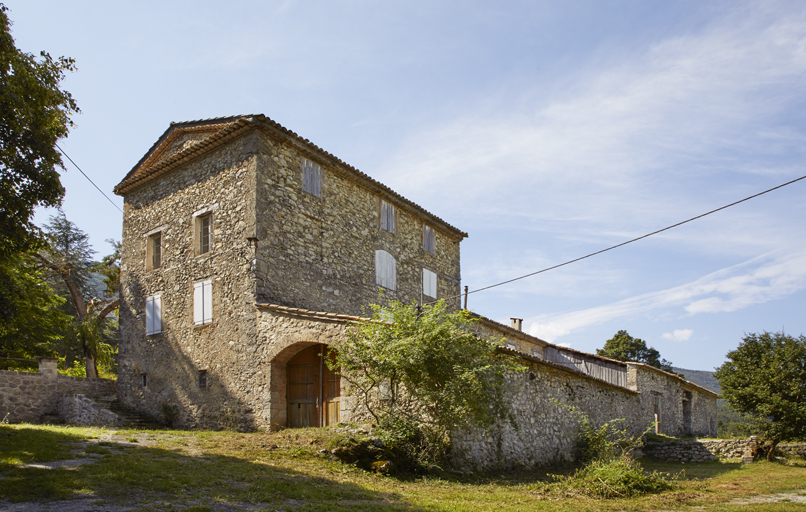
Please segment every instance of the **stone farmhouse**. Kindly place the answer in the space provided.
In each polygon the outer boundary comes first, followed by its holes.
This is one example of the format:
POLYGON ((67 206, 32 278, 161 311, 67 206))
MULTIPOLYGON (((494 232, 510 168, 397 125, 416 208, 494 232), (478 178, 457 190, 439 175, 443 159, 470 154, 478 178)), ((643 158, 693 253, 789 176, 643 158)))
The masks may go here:
MULTIPOLYGON (((329 425, 361 416, 350 396, 342 396, 339 375, 328 370, 319 353, 362 316, 363 307, 382 298, 408 302, 446 298, 460 308, 460 242, 468 235, 262 114, 173 123, 114 189, 124 200, 118 395, 124 403, 152 415, 172 418, 176 425, 191 428, 235 428, 243 430, 329 425)), ((492 432, 457 432, 454 441, 458 458, 468 465, 513 464, 530 465, 568 456, 574 419, 551 399, 576 406, 597 422, 624 417, 631 429, 641 431, 657 419, 659 432, 675 435, 715 435, 715 394, 679 377, 639 363, 624 363, 552 345, 523 332, 516 318, 510 327, 479 316, 479 333, 506 339, 500 350, 521 358, 530 371, 511 378, 510 392, 520 431, 503 426, 492 432)))

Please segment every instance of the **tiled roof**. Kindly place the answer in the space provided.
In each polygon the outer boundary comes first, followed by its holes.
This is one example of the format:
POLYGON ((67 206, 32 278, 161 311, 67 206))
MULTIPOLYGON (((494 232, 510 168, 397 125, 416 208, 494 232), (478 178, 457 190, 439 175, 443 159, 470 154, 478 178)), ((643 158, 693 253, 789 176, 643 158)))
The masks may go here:
POLYGON ((599 384, 613 388, 633 394, 639 394, 639 392, 626 387, 620 386, 582 372, 533 356, 529 354, 505 347, 496 347, 498 352, 517 356, 532 362, 546 366, 568 373, 572 374, 584 379, 594 381, 599 384))
POLYGON ((148 181, 171 171, 181 164, 219 146, 241 134, 256 128, 275 135, 279 134, 297 143, 304 149, 329 163, 343 174, 360 182, 392 200, 419 212, 444 229, 461 238, 466 238, 468 234, 455 227, 335 156, 262 114, 215 118, 177 123, 173 123, 154 144, 135 166, 114 189, 116 194, 123 195, 148 181), (207 138, 189 146, 171 157, 161 161, 157 158, 152 158, 159 150, 176 132, 205 127, 211 128, 221 126, 219 130, 207 138))
POLYGON ((297 308, 265 303, 259 303, 255 306, 260 309, 274 311, 288 315, 308 318, 322 320, 345 322, 368 322, 372 319, 361 317, 334 313, 314 311, 302 308, 297 308))

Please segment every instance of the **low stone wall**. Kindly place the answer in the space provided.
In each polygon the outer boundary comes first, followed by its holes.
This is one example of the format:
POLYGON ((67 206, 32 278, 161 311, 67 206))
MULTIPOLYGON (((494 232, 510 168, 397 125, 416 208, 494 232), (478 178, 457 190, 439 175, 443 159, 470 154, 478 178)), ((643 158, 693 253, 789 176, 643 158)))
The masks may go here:
MULTIPOLYGON (((720 439, 673 441, 653 441, 646 444, 643 449, 644 454, 661 460, 687 462, 697 462, 712 461, 727 458, 742 458, 752 454, 752 444, 756 442, 753 438, 749 439, 732 439, 724 440, 720 439)), ((775 453, 788 457, 806 457, 806 444, 788 443, 778 445, 775 453)))
POLYGON ((41 421, 42 417, 47 414, 55 414, 60 398, 66 395, 82 394, 92 398, 117 394, 117 381, 99 378, 95 379, 55 375, 55 371, 51 373, 31 373, 11 371, 0 371, 0 418, 12 423, 36 423, 41 421))

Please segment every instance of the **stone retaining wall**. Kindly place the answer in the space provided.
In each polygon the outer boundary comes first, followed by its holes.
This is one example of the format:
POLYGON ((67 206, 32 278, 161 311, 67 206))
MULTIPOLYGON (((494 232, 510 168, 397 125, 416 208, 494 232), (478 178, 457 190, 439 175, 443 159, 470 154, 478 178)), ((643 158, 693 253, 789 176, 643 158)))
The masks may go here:
POLYGON ((53 373, 32 373, 12 371, 0 371, 0 418, 12 423, 36 423, 41 421, 43 415, 56 413, 57 405, 61 397, 68 395, 81 394, 94 398, 109 395, 114 395, 117 391, 117 382, 112 380, 98 378, 94 379, 55 375, 55 367, 53 373))
MULTIPOLYGON (((749 455, 751 451, 751 444, 756 441, 752 439, 731 439, 727 440, 717 439, 700 440, 649 442, 644 446, 643 451, 646 455, 662 460, 686 462, 696 462, 713 461, 722 458, 742 458, 749 455)), ((776 449, 776 453, 788 457, 806 457, 806 444, 800 443, 788 443, 779 445, 776 449)))

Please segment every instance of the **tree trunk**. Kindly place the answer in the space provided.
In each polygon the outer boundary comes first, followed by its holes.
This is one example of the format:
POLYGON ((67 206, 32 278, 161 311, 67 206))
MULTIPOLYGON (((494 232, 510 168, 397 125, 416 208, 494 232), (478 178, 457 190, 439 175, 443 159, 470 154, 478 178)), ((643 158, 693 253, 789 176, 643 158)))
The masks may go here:
POLYGON ((768 451, 767 450, 766 457, 767 461, 769 462, 773 461, 774 457, 773 454, 776 448, 779 443, 779 441, 775 440, 770 442, 772 443, 771 444, 768 451))

